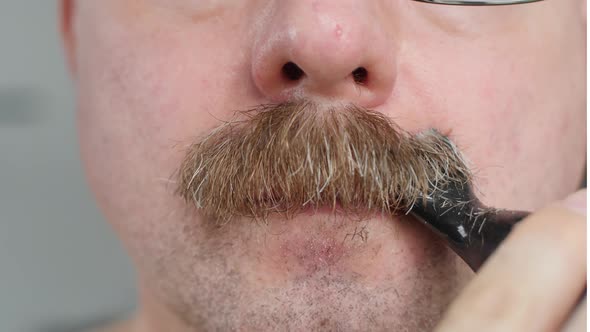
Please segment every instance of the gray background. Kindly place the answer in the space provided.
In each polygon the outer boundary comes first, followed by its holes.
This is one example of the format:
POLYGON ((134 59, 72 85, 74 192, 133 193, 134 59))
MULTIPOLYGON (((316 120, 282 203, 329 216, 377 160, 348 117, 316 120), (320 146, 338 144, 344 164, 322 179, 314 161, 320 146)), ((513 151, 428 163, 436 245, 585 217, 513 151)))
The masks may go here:
POLYGON ((78 158, 74 116, 74 95, 63 60, 58 31, 57 0, 0 0, 0 332, 68 331, 97 320, 107 319, 133 308, 135 300, 134 276, 129 262, 113 233, 101 216, 86 185, 78 158))

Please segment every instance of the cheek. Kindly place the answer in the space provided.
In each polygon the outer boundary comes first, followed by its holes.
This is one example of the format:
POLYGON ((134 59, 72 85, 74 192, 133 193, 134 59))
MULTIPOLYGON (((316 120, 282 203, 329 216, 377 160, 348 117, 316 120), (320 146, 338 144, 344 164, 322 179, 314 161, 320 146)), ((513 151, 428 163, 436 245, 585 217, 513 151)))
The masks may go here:
POLYGON ((451 124, 453 131, 452 137, 457 140, 474 166, 478 196, 488 205, 505 208, 533 210, 562 197, 578 186, 583 167, 585 118, 578 102, 584 98, 581 94, 571 95, 564 87, 570 78, 563 74, 568 72, 567 66, 558 65, 550 58, 535 63, 514 58, 507 60, 489 62, 490 69, 481 71, 473 70, 476 74, 473 87, 462 89, 462 93, 454 98, 455 103, 461 106, 449 112, 455 124, 451 124))
POLYGON ((580 86, 585 80, 580 72, 585 60, 577 56, 580 52, 579 47, 563 44, 557 36, 551 36, 550 44, 564 52, 547 51, 545 43, 536 42, 544 39, 531 37, 466 40, 449 40, 449 36, 433 36, 417 31, 414 39, 415 45, 407 44, 399 64, 397 89, 384 111, 395 117, 401 126, 412 131, 418 131, 433 127, 450 136, 464 153, 474 169, 478 196, 484 203, 495 207, 533 210, 567 194, 578 186, 583 171, 585 155, 585 92, 580 86), (438 42, 426 42, 434 37, 438 42), (563 52, 570 54, 565 60, 563 52), (532 40, 526 44, 521 40, 532 40))
MULTIPOLYGON (((164 24, 160 25, 159 31, 113 25, 100 24, 101 29, 86 30, 80 44, 79 103, 78 121, 82 155, 90 183, 105 214, 123 236, 147 237, 157 242, 159 232, 166 226, 162 221, 170 218, 170 214, 181 207, 174 193, 174 174, 184 153, 184 146, 226 116, 217 110, 231 109, 232 105, 221 98, 223 90, 218 87, 232 84, 232 75, 215 75, 224 56, 219 54, 215 62, 210 51, 199 49, 186 43, 186 35, 176 34, 164 24)), ((232 63, 225 61, 225 67, 232 63)))
MULTIPOLYGON (((573 80, 579 86, 583 79, 573 72, 584 66, 577 61, 567 64, 560 55, 546 54, 538 59, 532 60, 521 57, 514 57, 488 74, 491 84, 482 84, 479 88, 481 100, 474 103, 482 113, 478 124, 461 132, 470 140, 465 142, 472 160, 476 166, 478 185, 482 200, 488 204, 504 208, 534 210, 562 197, 579 187, 583 171, 585 154, 585 113, 583 109, 584 93, 578 88, 570 89, 573 80)), ((529 49, 530 54, 540 54, 534 49, 529 49)))

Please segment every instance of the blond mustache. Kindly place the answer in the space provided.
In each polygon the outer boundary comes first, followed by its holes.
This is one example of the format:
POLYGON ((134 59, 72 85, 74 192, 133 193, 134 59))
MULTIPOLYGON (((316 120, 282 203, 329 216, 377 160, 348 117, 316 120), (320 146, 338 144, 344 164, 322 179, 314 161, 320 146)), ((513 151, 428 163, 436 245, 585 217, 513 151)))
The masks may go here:
POLYGON ((204 214, 219 223, 224 223, 236 218, 243 217, 266 220, 270 213, 281 213, 290 217, 310 207, 330 206, 344 213, 357 214, 376 212, 391 214, 408 211, 418 199, 427 197, 431 192, 451 181, 471 182, 471 173, 463 157, 455 145, 434 129, 414 135, 404 131, 383 114, 351 105, 339 108, 321 109, 309 101, 274 105, 264 105, 238 114, 237 119, 223 124, 198 141, 190 145, 178 172, 178 194, 204 214))

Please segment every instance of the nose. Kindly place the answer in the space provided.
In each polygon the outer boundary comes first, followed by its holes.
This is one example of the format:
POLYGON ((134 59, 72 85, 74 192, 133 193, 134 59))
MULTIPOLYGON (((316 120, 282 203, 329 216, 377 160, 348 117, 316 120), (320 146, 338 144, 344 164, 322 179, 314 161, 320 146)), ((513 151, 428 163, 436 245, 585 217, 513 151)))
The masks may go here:
POLYGON ((268 99, 275 102, 285 101, 293 98, 303 98, 322 97, 327 99, 351 102, 364 107, 374 107, 383 103, 391 93, 395 79, 395 53, 396 45, 387 29, 387 22, 379 22, 375 6, 371 6, 372 1, 346 0, 282 0, 272 2, 258 27, 252 55, 252 78, 259 91, 268 99))

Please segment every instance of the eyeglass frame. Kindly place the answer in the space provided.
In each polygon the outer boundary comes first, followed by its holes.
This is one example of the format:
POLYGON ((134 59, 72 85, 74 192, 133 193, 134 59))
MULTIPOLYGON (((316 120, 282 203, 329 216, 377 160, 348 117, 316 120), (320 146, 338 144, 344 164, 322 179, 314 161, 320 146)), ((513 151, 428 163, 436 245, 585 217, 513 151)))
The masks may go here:
POLYGON ((544 0, 487 0, 489 1, 483 0, 471 0, 473 1, 465 0, 413 0, 415 1, 439 5, 448 5, 471 6, 493 6, 512 5, 523 4, 539 2, 544 0))

